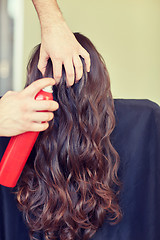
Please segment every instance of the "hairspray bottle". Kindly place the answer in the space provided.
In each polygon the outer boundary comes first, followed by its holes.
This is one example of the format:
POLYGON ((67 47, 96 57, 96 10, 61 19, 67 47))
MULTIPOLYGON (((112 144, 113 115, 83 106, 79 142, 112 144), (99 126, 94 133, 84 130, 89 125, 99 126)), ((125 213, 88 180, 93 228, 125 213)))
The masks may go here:
MULTIPOLYGON (((39 132, 25 132, 25 133, 15 136, 11 137, 11 138, 5 151, 1 161, 0 164, 0 184, 7 187, 15 187, 27 160, 39 134, 39 132)), ((38 100, 53 100, 52 90, 52 86, 48 86, 40 91, 36 96, 35 99, 38 100)))

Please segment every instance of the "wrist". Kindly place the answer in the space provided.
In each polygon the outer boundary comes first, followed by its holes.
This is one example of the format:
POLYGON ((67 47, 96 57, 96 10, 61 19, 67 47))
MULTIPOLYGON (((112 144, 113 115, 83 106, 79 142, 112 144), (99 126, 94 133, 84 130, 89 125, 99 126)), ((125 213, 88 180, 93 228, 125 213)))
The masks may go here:
POLYGON ((65 21, 61 13, 59 14, 57 13, 56 15, 48 14, 48 15, 47 19, 46 17, 42 18, 41 16, 41 20, 39 17, 41 30, 42 31, 53 28, 54 26, 55 28, 64 24, 65 22, 65 21))
POLYGON ((54 35, 59 34, 59 32, 64 31, 65 28, 66 30, 67 26, 67 25, 65 21, 63 20, 65 19, 60 19, 60 20, 51 24, 49 24, 41 26, 41 37, 50 35, 52 33, 54 33, 54 35))
POLYGON ((55 24, 57 24, 64 21, 64 19, 61 12, 56 0, 46 0, 48 1, 40 0, 32 0, 38 15, 41 27, 41 30, 50 28, 51 27, 55 24))

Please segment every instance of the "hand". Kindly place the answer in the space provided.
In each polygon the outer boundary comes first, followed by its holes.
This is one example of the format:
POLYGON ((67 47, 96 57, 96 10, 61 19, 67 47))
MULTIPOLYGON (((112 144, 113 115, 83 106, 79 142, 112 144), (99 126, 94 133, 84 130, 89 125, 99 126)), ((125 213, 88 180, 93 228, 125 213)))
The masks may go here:
POLYGON ((54 116, 52 112, 58 109, 58 103, 54 101, 50 100, 36 100, 34 99, 37 93, 43 88, 47 86, 56 84, 54 79, 48 78, 44 78, 46 79, 41 79, 34 82, 26 88, 20 92, 16 92, 10 91, 5 94, 0 100, 0 136, 12 136, 20 134, 27 131, 43 131, 47 129, 49 125, 48 123, 54 116), (42 111, 49 111, 47 112, 40 112, 42 111))
POLYGON ((70 86, 74 84, 74 80, 78 81, 82 76, 83 72, 83 68, 80 56, 84 58, 86 66, 86 69, 89 73, 90 69, 90 57, 88 53, 78 42, 71 31, 70 30, 64 20, 59 20, 59 21, 55 23, 51 26, 42 28, 42 40, 40 53, 40 57, 38 65, 39 70, 44 74, 48 59, 51 58, 53 66, 54 79, 55 79, 58 84, 62 74, 62 64, 64 64, 65 70, 66 71, 67 85, 70 86))

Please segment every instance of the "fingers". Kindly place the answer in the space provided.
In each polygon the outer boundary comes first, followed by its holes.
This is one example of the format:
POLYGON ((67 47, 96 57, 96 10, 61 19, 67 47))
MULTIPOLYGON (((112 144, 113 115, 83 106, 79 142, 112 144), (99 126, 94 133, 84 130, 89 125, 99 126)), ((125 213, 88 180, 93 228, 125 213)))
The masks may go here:
POLYGON ((38 92, 42 89, 50 85, 54 85, 55 84, 55 80, 51 78, 42 78, 44 79, 40 79, 35 81, 23 90, 23 94, 29 95, 33 97, 35 97, 38 92))
POLYGON ((82 78, 83 72, 83 67, 82 62, 79 56, 75 55, 73 58, 73 62, 75 69, 76 81, 80 80, 82 78))
MULTIPOLYGON (((75 81, 77 81, 81 79, 83 74, 83 65, 81 60, 80 57, 81 56, 84 58, 86 67, 86 71, 89 72, 90 70, 91 61, 90 60, 90 56, 87 51, 83 48, 81 46, 81 50, 79 56, 78 54, 74 54, 73 58, 67 58, 64 62, 64 67, 66 72, 66 78, 67 86, 71 86, 73 85, 75 81)), ((59 80, 60 80, 62 72, 62 64, 63 62, 59 61, 52 61, 54 74, 54 78, 59 80)))
POLYGON ((33 112, 30 116, 30 120, 33 122, 41 123, 51 121, 53 119, 54 115, 52 112, 33 112))
POLYGON ((31 122, 29 129, 28 127, 27 131, 31 131, 38 132, 44 131, 49 127, 49 123, 47 122, 39 123, 33 122, 32 124, 31 122))
POLYGON ((48 121, 51 121, 54 117, 54 113, 51 111, 55 111, 57 110, 59 106, 57 102, 50 100, 43 100, 35 101, 37 100, 32 100, 32 103, 30 100, 30 104, 32 108, 24 113, 22 119, 22 128, 26 131, 43 131, 48 128, 49 124, 48 125, 48 121))
POLYGON ((34 111, 49 111, 53 112, 51 111, 56 111, 59 107, 58 103, 56 101, 48 100, 41 100, 37 101, 33 100, 32 105, 33 112, 34 111))
POLYGON ((38 63, 38 67, 37 65, 38 68, 41 72, 44 77, 45 71, 49 57, 45 51, 43 49, 42 44, 40 50, 40 55, 38 63))
POLYGON ((86 67, 86 71, 89 72, 90 72, 90 70, 91 62, 89 53, 83 48, 82 47, 80 54, 84 59, 85 61, 86 67))
MULTIPOLYGON (((33 111, 33 108, 32 111, 28 114, 26 114, 23 118, 23 123, 25 122, 25 125, 23 124, 23 129, 25 129, 25 131, 43 131, 47 129, 49 125, 48 122, 52 120, 54 117, 54 113, 49 111, 40 112, 38 111, 33 111)), ((44 110, 44 108, 48 109, 47 105, 47 103, 45 107, 41 106, 41 104, 40 103, 47 102, 49 101, 36 101, 34 102, 39 102, 39 108, 44 110)), ((54 102, 56 106, 56 107, 53 108, 51 105, 51 109, 55 111, 56 110, 57 110, 58 103, 54 102)))
MULTIPOLYGON (((79 45, 77 50, 71 54, 67 56, 62 57, 58 59, 53 56, 50 56, 52 61, 53 69, 53 76, 57 84, 60 80, 62 75, 62 65, 64 64, 65 69, 66 73, 66 78, 67 86, 71 86, 75 83, 73 82, 80 80, 82 76, 83 72, 83 66, 80 57, 81 55, 85 62, 86 67, 86 71, 89 72, 90 70, 91 61, 90 60, 90 56, 88 52, 80 45, 79 45)), ((42 47, 41 46, 40 56, 38 64, 38 67, 39 69, 42 73, 44 75, 47 64, 49 57, 42 47)), ((36 93, 44 87, 47 86, 47 82, 45 86, 42 84, 41 86, 43 87, 33 90, 34 93, 32 94, 36 95, 36 93)))
POLYGON ((66 73, 66 78, 67 86, 72 86, 74 83, 75 76, 73 64, 72 59, 68 59, 64 62, 64 66, 66 73))
POLYGON ((56 82, 57 83, 59 83, 60 80, 62 75, 62 61, 58 60, 52 60, 53 70, 53 75, 56 82))

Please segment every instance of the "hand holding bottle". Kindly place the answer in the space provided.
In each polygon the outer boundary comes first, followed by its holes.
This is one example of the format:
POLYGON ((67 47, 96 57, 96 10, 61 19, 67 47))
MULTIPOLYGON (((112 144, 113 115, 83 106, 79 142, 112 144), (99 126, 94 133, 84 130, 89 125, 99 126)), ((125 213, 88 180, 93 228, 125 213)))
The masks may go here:
POLYGON ((43 131, 47 129, 49 125, 48 123, 53 117, 53 111, 58 110, 58 103, 54 101, 50 100, 42 101, 35 101, 35 97, 40 90, 47 86, 55 84, 55 80, 51 78, 43 78, 32 83, 26 88, 20 92, 16 92, 10 91, 5 94, 0 100, 0 136, 13 136, 28 131, 43 131))
MULTIPOLYGON (((16 184, 19 178, 27 160, 35 143, 38 136, 39 132, 28 131, 28 132, 23 133, 18 135, 11 138, 7 147, 0 163, 0 184, 1 184, 8 187, 15 187, 16 184)), ((39 92, 35 97, 36 101, 41 101, 41 100, 45 101, 49 100, 53 100, 52 90, 52 86, 48 86, 39 91, 39 92)))

